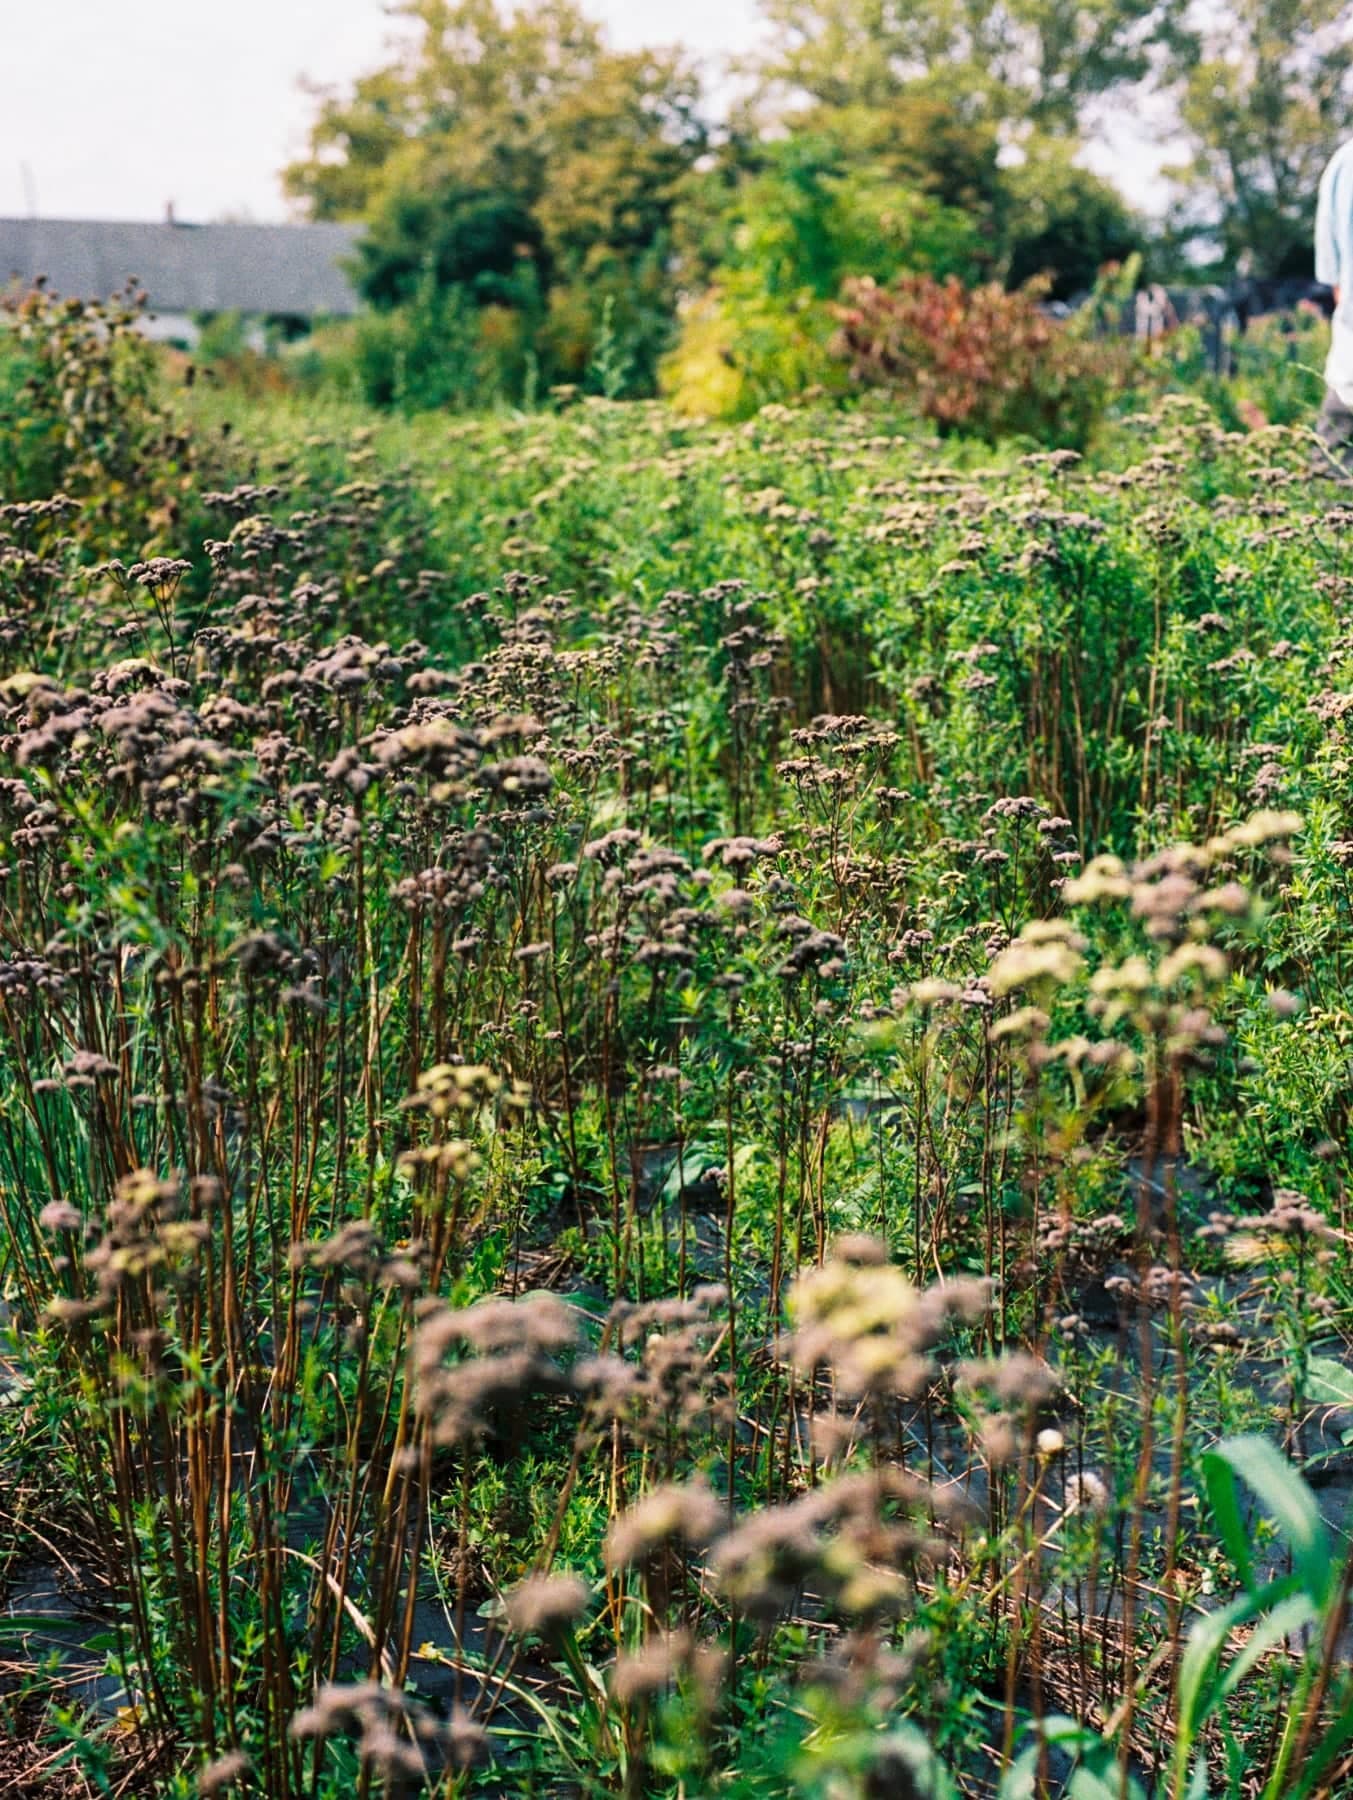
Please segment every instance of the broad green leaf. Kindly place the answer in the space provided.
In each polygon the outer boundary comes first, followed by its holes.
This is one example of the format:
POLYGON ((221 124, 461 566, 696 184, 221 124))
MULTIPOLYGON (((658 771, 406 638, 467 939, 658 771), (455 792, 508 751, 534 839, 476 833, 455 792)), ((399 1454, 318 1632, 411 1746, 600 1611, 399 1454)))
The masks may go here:
POLYGON ((1177 1714, 1184 1755, 1209 1712, 1209 1675, 1223 1651, 1231 1631, 1267 1606, 1287 1597, 1292 1584, 1288 1581, 1259 1591, 1242 1594, 1226 1606, 1207 1613, 1195 1622, 1188 1635, 1180 1662, 1177 1685, 1177 1714))
POLYGON ((1204 1458, 1203 1471, 1209 1506, 1219 1535, 1245 1587, 1253 1588, 1249 1541, 1237 1490, 1234 1470, 1226 1460, 1210 1455, 1204 1458))
POLYGON ((1036 1742, 1020 1754, 1007 1769, 999 1787, 997 1800, 1032 1800, 1036 1782, 1040 1747, 1036 1742))
POLYGON ((1331 1358, 1312 1355, 1307 1364, 1305 1391, 1307 1399, 1316 1404, 1353 1408, 1353 1370, 1331 1358))
POLYGON ((1298 1592, 1274 1604, 1252 1633, 1246 1644, 1228 1667, 1212 1704, 1230 1697, 1274 1645, 1315 1621, 1317 1616, 1309 1595, 1304 1592, 1298 1592))
POLYGON ((1244 1480, 1276 1525, 1316 1606, 1327 1600, 1335 1573, 1330 1542, 1312 1490, 1271 1441, 1256 1435, 1245 1435, 1226 1440, 1203 1457, 1208 1490, 1220 1531, 1248 1587, 1253 1585, 1249 1543, 1233 1479, 1236 1474, 1244 1480))

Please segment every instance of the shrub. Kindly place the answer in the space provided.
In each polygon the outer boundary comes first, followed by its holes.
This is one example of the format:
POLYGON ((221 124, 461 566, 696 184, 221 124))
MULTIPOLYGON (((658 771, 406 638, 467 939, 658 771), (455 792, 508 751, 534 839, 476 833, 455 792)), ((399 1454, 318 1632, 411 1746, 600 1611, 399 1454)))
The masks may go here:
POLYGON ((833 322, 830 304, 846 279, 867 273, 884 281, 908 267, 969 278, 983 265, 980 232, 970 215, 896 179, 877 159, 855 162, 830 134, 807 132, 765 149, 765 167, 739 187, 720 215, 720 257, 710 272, 710 286, 684 313, 678 344, 661 368, 662 388, 682 412, 745 418, 764 404, 792 399, 810 388, 843 386, 842 373, 831 354, 833 322))
POLYGON ((178 528, 190 447, 166 409, 160 362, 136 325, 144 297, 130 288, 105 302, 61 298, 39 286, 4 298, 0 318, 0 408, 7 426, 0 440, 0 497, 11 502, 39 500, 58 490, 80 503, 69 533, 81 541, 96 536, 130 547, 144 544, 148 533, 178 528))
POLYGON ((1005 280, 1012 287, 1046 276, 1051 297, 1064 300, 1091 290, 1105 264, 1124 261, 1142 247, 1144 229, 1112 185, 1066 158, 1045 150, 1005 174, 1008 197, 1008 261, 1005 280))
POLYGON ((371 406, 408 410, 464 410, 520 401, 533 386, 532 330, 526 312, 498 304, 477 305, 464 287, 440 289, 427 280, 410 302, 390 310, 364 312, 351 324, 320 333, 296 361, 297 372, 311 383, 348 391, 371 406))
POLYGON ((946 431, 962 431, 991 441, 1021 434, 1055 446, 1081 446, 1090 434, 1125 367, 1126 348, 1080 335, 1046 314, 1038 305, 1045 288, 1036 282, 1009 293, 993 283, 966 290, 958 280, 910 274, 885 289, 868 277, 847 281, 836 314, 839 326, 834 348, 859 384, 893 387, 908 396, 919 413, 946 431))
POLYGON ((397 188, 371 218, 358 248, 357 280, 362 293, 377 308, 388 308, 416 299, 429 274, 439 289, 464 288, 478 304, 517 305, 525 282, 528 292, 549 284, 549 263, 543 233, 529 211, 509 194, 458 190, 411 193, 397 188))
POLYGON ((662 389, 678 412, 694 416, 746 418, 766 404, 788 400, 810 389, 841 385, 840 366, 830 353, 831 319, 828 309, 805 292, 788 300, 771 297, 741 271, 692 302, 684 315, 678 344, 661 365, 662 389))

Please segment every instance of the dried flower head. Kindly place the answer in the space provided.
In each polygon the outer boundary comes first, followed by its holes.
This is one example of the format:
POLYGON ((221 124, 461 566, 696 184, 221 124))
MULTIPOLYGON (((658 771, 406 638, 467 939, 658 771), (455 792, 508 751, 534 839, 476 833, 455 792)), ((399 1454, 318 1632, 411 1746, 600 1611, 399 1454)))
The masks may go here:
POLYGON ((636 1566, 673 1547, 704 1548, 726 1524, 727 1510, 702 1478, 686 1484, 668 1484, 655 1489, 612 1522, 606 1538, 605 1555, 607 1566, 614 1569, 636 1566))
POLYGON ((589 1595, 586 1584, 575 1576, 534 1576, 519 1585, 506 1597, 505 1618, 509 1630, 517 1636, 536 1636, 549 1640, 556 1638, 579 1619, 587 1606, 589 1595))

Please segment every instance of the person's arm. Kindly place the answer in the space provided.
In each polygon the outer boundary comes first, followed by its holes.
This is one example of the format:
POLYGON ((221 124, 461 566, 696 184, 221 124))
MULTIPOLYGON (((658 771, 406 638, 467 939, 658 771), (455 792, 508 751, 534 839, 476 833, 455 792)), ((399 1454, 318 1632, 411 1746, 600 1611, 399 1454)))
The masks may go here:
POLYGON ((1339 293, 1343 273, 1340 263, 1340 234, 1338 223, 1347 207, 1342 160, 1329 164, 1322 177, 1318 192, 1315 232, 1315 275, 1318 282, 1335 290, 1336 307, 1339 302, 1339 293))

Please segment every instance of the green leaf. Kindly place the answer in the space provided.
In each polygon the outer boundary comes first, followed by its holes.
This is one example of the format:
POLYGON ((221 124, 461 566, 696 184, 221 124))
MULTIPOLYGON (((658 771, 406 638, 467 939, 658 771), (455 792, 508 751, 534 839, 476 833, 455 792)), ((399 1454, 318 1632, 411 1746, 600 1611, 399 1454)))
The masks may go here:
POLYGON ((1207 1688, 1209 1673, 1220 1657, 1231 1631, 1261 1609, 1272 1597, 1272 1589, 1241 1594, 1228 1605, 1206 1614, 1194 1623, 1186 1640, 1177 1678, 1177 1715, 1180 1740, 1179 1754, 1185 1757, 1209 1711, 1207 1688))
POLYGON ((1332 1358, 1313 1356, 1308 1359, 1305 1386, 1306 1397, 1313 1403, 1353 1408, 1353 1370, 1332 1358))
POLYGON ((1204 1456, 1203 1471, 1209 1506, 1219 1535, 1245 1586, 1250 1589, 1253 1585, 1249 1541, 1237 1492, 1234 1469, 1222 1457, 1204 1456))
POLYGON ((24 1639, 35 1634, 58 1638, 64 1629, 69 1630, 72 1621, 66 1617, 50 1614, 13 1614, 0 1617, 0 1642, 16 1639, 24 1639))
POLYGON ((1309 1595, 1304 1590, 1274 1603, 1228 1668, 1213 1700, 1213 1705, 1231 1696, 1271 1647, 1314 1621, 1317 1616, 1309 1595))
POLYGON ((1035 1742, 1015 1759, 1006 1771, 998 1790, 997 1800, 1032 1800, 1037 1776, 1040 1746, 1035 1742))
MULTIPOLYGON (((1174 1754, 1175 1784, 1180 1791, 1195 1741, 1205 1722, 1250 1670, 1259 1655, 1277 1639, 1314 1616, 1309 1597, 1299 1591, 1299 1576, 1292 1575, 1268 1584, 1264 1589, 1241 1594, 1228 1605, 1197 1619, 1186 1641, 1177 1679, 1176 1739, 1174 1754), (1239 1671, 1229 1670, 1220 1681, 1214 1679, 1214 1671, 1221 1658, 1231 1631, 1248 1619, 1267 1610, 1270 1616, 1254 1635, 1262 1640, 1251 1659, 1248 1645, 1238 1654, 1239 1671), (1300 1607, 1289 1609, 1289 1601, 1299 1599, 1300 1607)), ((1188 1793, 1201 1778, 1195 1766, 1188 1793)), ((1202 1793, 1206 1792, 1206 1772, 1204 1766, 1202 1793)))
POLYGON ((1235 1488, 1234 1476, 1240 1475, 1273 1520, 1317 1608, 1327 1601, 1335 1574, 1329 1539, 1312 1490, 1271 1441, 1253 1434, 1227 1439, 1203 1457, 1208 1494, 1222 1536, 1247 1586, 1254 1587, 1248 1537, 1235 1488))

